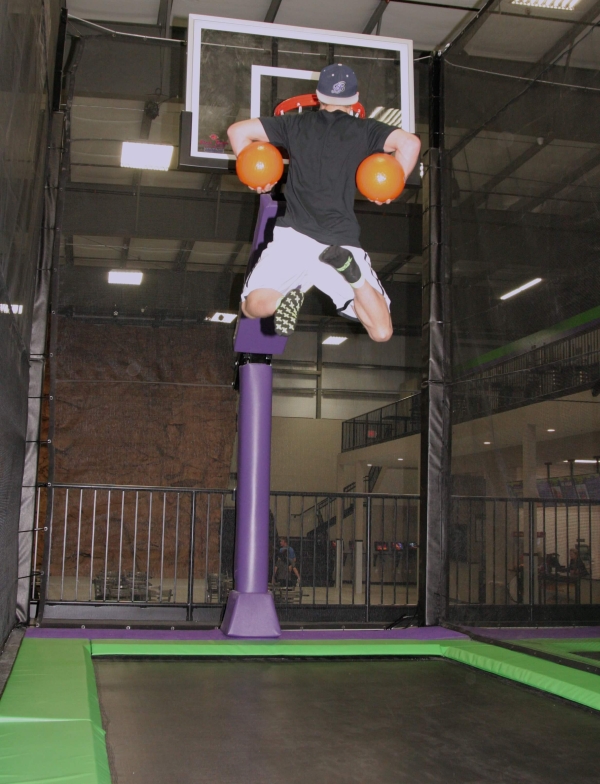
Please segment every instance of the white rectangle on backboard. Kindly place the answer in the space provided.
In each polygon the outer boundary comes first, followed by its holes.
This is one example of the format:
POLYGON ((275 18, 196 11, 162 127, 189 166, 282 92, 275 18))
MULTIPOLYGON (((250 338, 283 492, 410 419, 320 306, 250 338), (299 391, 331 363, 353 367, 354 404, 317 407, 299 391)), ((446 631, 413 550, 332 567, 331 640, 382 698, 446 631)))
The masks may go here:
MULTIPOLYGON (((202 32, 210 30, 291 40, 326 43, 335 46, 370 48, 379 51, 394 52, 398 59, 400 70, 400 94, 397 108, 401 109, 401 128, 414 133, 415 121, 413 64, 413 45, 411 40, 289 26, 285 25, 191 14, 189 18, 186 94, 186 109, 192 116, 191 148, 189 153, 201 166, 202 159, 234 160, 234 156, 227 152, 199 150, 201 63, 202 32)), ((251 64, 251 82, 248 86, 248 117, 260 116, 260 79, 264 75, 315 80, 320 72, 313 70, 251 64)), ((295 53, 307 59, 311 53, 307 51, 295 53)), ((234 78, 234 64, 230 64, 234 78)))
POLYGON ((292 69, 275 66, 267 66, 253 65, 251 73, 251 91, 250 118, 256 118, 260 117, 260 101, 261 97, 260 92, 261 76, 275 76, 279 78, 291 78, 318 81, 321 72, 308 71, 297 69, 292 69))

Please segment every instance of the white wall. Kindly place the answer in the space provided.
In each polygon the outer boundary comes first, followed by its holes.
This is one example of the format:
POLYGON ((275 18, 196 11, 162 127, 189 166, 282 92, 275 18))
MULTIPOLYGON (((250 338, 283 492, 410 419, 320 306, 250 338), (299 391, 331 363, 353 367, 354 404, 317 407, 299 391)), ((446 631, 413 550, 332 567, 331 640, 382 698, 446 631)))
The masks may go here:
POLYGON ((324 419, 303 419, 296 417, 273 417, 272 425, 271 472, 271 486, 273 490, 320 492, 336 492, 337 457, 341 447, 341 421, 324 419))
MULTIPOLYGON (((321 379, 323 392, 321 410, 321 418, 346 420, 393 402, 411 393, 418 385, 418 370, 403 370, 420 366, 420 340, 413 337, 395 336, 385 344, 373 343, 366 334, 348 334, 347 340, 339 346, 323 345, 322 350, 323 369, 321 379)), ((274 385, 273 414, 277 417, 315 418, 316 414, 317 348, 318 332, 296 332, 289 339, 284 355, 274 358, 274 385)), ((323 331, 321 339, 337 334, 334 321, 331 332, 323 331)))

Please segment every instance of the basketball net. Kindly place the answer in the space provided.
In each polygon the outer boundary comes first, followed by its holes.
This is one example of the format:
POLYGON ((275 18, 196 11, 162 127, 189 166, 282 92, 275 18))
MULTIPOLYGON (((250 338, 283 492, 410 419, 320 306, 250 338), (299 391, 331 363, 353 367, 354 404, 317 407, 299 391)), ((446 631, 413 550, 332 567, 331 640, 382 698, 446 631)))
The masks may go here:
MULTIPOLYGON (((292 111, 296 110, 300 113, 306 108, 313 108, 319 106, 320 102, 316 94, 302 94, 304 95, 295 96, 287 99, 278 104, 274 111, 274 116, 279 116, 292 111)), ((366 113, 364 107, 361 103, 357 102, 351 106, 353 115, 362 119, 366 118, 366 113)))

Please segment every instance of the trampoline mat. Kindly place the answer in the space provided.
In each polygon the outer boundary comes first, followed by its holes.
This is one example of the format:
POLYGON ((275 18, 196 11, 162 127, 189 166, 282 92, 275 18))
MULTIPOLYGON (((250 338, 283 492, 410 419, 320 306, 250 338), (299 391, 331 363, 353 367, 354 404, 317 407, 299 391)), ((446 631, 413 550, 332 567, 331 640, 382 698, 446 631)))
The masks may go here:
POLYGON ((597 783, 600 752, 600 716, 456 663, 440 660, 301 661, 269 660, 94 660, 114 784, 200 784, 321 784, 445 782, 473 783, 492 782, 597 783))

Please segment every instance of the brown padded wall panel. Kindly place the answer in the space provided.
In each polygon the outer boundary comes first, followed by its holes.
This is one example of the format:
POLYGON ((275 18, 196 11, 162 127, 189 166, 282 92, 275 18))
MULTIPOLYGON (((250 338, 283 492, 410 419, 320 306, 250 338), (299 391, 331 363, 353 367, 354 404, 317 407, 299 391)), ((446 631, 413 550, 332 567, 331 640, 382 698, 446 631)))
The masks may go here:
POLYGON ((63 317, 59 322, 57 365, 55 446, 56 450, 55 482, 69 482, 218 488, 227 486, 236 426, 236 396, 232 388, 232 330, 219 324, 167 327, 89 324, 63 317))

